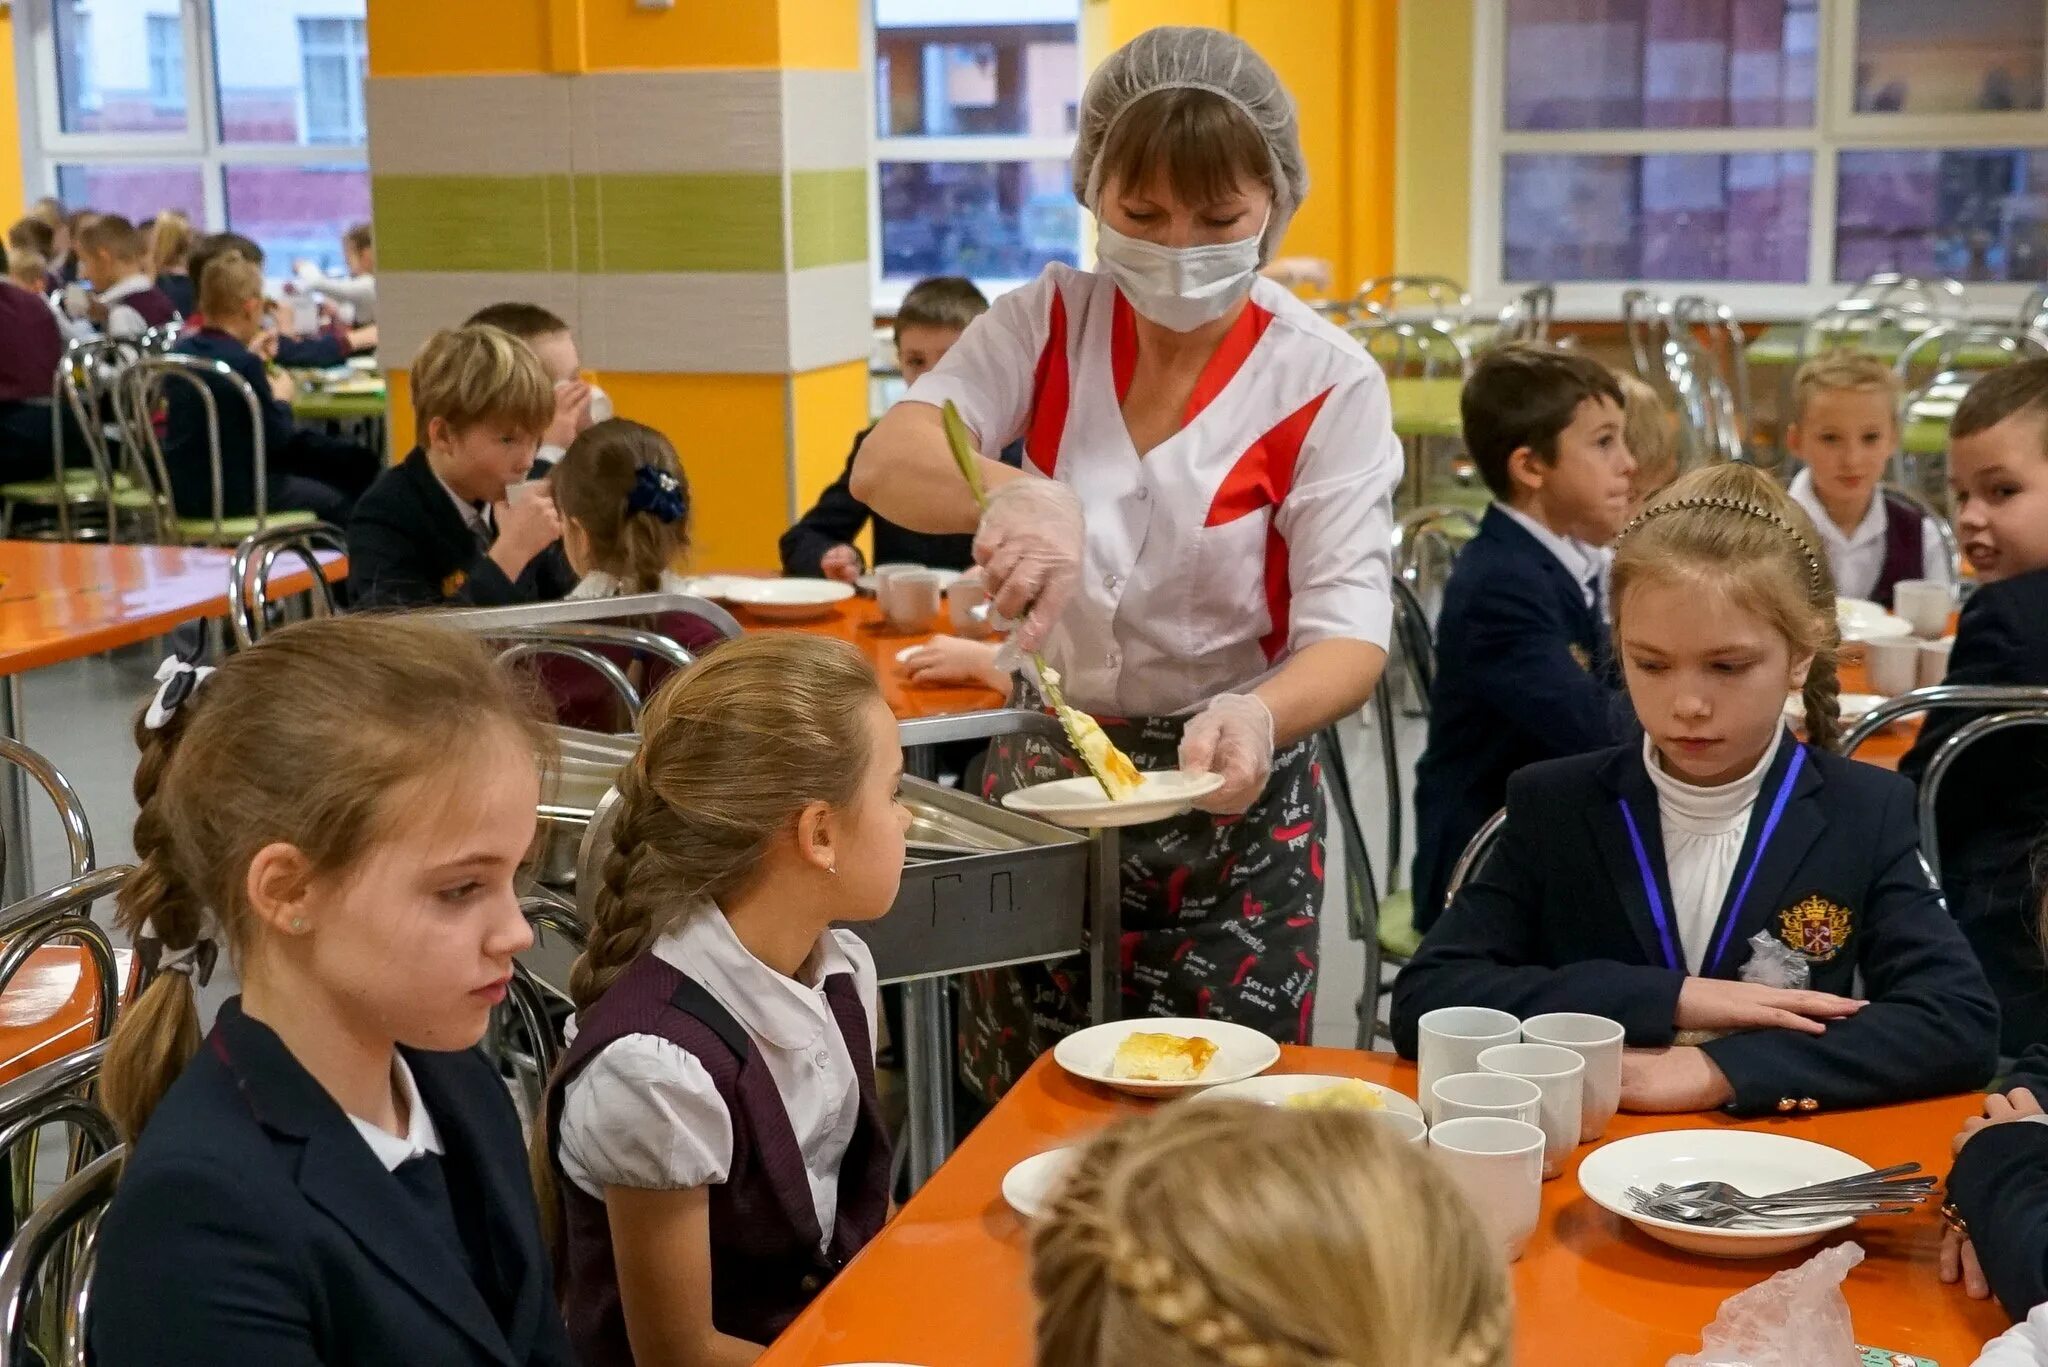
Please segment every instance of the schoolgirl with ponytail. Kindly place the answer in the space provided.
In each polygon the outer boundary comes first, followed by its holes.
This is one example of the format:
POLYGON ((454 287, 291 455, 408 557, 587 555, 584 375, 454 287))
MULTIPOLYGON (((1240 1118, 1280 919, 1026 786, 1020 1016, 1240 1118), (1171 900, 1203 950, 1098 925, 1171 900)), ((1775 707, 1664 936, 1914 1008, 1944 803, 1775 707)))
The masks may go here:
POLYGON ((577 1032, 552 1081, 536 1136, 535 1174, 552 1218, 571 1340, 584 1367, 749 1362, 880 1228, 888 1206, 890 1153, 873 1083, 876 968, 861 939, 832 925, 870 921, 889 911, 900 883, 909 815, 899 801, 903 762, 895 722, 866 661, 850 645, 789 632, 733 640, 668 682, 641 715, 641 748, 619 776, 616 818, 587 946, 570 975, 577 1032))
POLYGON ((1528 767, 1509 782, 1506 821, 1492 854, 1454 899, 1394 988, 1396 1046, 1413 1056, 1419 1017, 1438 1006, 1488 1005, 1524 1016, 1562 1010, 1606 1015, 1626 1027, 1622 1106, 1633 1110, 1796 1114, 1955 1092, 1982 1084, 1996 1063, 1997 1008, 1979 967, 1921 861, 1913 786, 1897 775, 1839 757, 1838 642, 1832 577, 1810 521, 1768 477, 1744 463, 1695 470, 1669 487, 1622 533, 1612 570, 1613 634, 1642 739, 1616 749, 1528 767), (1803 740, 1784 725, 1787 710, 1803 725, 1803 740))
POLYGON ((235 1363, 281 1367, 412 1362, 570 1367, 514 1108, 495 1068, 475 1048, 530 936, 513 885, 533 839, 544 733, 512 682, 474 638, 395 618, 322 618, 282 629, 211 671, 168 660, 138 725, 136 869, 120 892, 117 919, 155 975, 115 1023, 101 1092, 131 1151, 101 1235, 88 1334, 97 1367, 235 1363), (231 965, 241 984, 203 1038, 194 991, 231 965))

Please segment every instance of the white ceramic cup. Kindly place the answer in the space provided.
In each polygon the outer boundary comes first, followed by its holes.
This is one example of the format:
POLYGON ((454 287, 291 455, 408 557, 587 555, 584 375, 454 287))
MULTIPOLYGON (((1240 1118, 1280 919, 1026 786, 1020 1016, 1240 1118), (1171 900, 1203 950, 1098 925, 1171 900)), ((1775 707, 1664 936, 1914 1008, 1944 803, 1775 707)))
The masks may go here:
POLYGON ((1543 1177, 1547 1180, 1561 1175, 1568 1157, 1578 1144, 1582 1125, 1585 1060, 1571 1050, 1548 1044, 1513 1043, 1493 1046, 1479 1053, 1478 1069, 1527 1079, 1536 1084, 1542 1093, 1540 1125, 1546 1139, 1543 1160, 1543 1177))
POLYGON ((941 609, 940 576, 927 568, 898 572, 878 581, 878 601, 891 629, 906 634, 930 631, 941 609))
POLYGON ((1915 579, 1899 581, 1894 587, 1894 612, 1908 622, 1916 636, 1926 640, 1944 635, 1953 606, 1953 592, 1948 584, 1934 580, 1915 579))
POLYGON ((1571 1050, 1585 1060, 1580 1143, 1588 1143, 1600 1139, 1618 1110, 1625 1030, 1621 1024, 1605 1017, 1578 1013, 1553 1013, 1530 1018, 1523 1025, 1524 1042, 1552 1045, 1571 1050))
POLYGON ((1458 1184, 1481 1221, 1511 1263, 1522 1256, 1539 1222, 1545 1132, 1524 1122, 1493 1117, 1467 1117, 1438 1124, 1429 1133, 1430 1150, 1458 1184))
POLYGON ((954 635, 967 639, 984 639, 992 632, 985 615, 976 618, 973 610, 989 601, 987 587, 978 572, 969 572, 945 590, 948 620, 954 635))
POLYGON ((536 491, 547 489, 549 482, 546 477, 524 480, 508 486, 506 492, 506 501, 508 506, 516 507, 536 491))
POLYGON ((1407 1113, 1390 1110, 1367 1111, 1375 1122, 1383 1124, 1395 1130, 1408 1144, 1425 1144, 1428 1128, 1424 1121, 1407 1113))
POLYGON ((1910 691, 1915 687, 1918 678, 1920 641, 1907 638, 1865 642, 1866 669, 1872 691, 1886 697, 1894 697, 1910 691))
POLYGON ((878 597, 883 586, 899 575, 924 572, 928 567, 919 564, 903 562, 878 565, 874 570, 874 578, 878 597))
POLYGON ((1475 1072, 1453 1075, 1438 1079, 1431 1088, 1439 1123, 1474 1116, 1491 1116, 1540 1126, 1542 1091, 1537 1084, 1526 1079, 1493 1072, 1475 1072))
POLYGON ((1449 1007, 1426 1012, 1418 1023, 1418 1100, 1432 1124, 1436 1119, 1432 1090, 1435 1080, 1456 1074, 1478 1071, 1478 1057, 1483 1049, 1520 1040, 1520 1020, 1505 1012, 1481 1007, 1449 1007))
POLYGON ((1953 637, 1920 642, 1918 649, 1918 667, 1917 680, 1920 687, 1938 686, 1944 682, 1948 671, 1953 644, 1953 637))

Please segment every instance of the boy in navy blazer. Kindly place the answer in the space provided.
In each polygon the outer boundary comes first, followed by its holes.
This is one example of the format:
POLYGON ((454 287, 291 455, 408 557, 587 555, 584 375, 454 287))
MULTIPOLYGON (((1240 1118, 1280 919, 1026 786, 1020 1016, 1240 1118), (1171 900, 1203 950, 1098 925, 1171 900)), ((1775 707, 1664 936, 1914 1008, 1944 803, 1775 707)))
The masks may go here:
POLYGON ((1477 536, 1460 554, 1447 584, 1439 623, 1427 745, 1416 770, 1417 849, 1413 869, 1415 926, 1426 932, 1441 911, 1451 869, 1471 837, 1502 805, 1509 776, 1529 763, 1610 745, 1624 726, 1603 618, 1604 549, 1628 518, 1635 465, 1623 439, 1623 393, 1611 372, 1591 359, 1532 345, 1514 345, 1489 352, 1466 384, 1461 400, 1466 446, 1497 501, 1486 511, 1477 536))
MULTIPOLYGON (((1956 685, 2048 685, 2048 358, 1997 370, 1977 382, 1959 405, 1951 426, 1950 472, 1959 537, 1980 585, 1962 610, 1945 683, 1956 685)), ((2043 893, 2039 847, 2048 830, 2048 727, 2026 726, 1965 750, 1943 779, 1937 814, 1942 876, 1950 908, 1979 957, 2003 1011, 2002 1052, 2014 1056, 2048 1040, 2048 970, 2035 917, 2043 893)), ((1940 746, 1979 714, 1946 709, 1930 715, 1899 771, 1918 782, 1940 746)))

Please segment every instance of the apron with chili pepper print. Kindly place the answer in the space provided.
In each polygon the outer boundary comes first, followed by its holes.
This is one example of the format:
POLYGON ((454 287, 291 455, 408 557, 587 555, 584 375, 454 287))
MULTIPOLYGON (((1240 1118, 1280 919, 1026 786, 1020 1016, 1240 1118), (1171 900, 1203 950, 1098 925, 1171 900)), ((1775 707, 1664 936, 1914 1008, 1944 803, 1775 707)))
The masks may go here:
MULTIPOLYGON (((1279 752, 1265 792, 1241 818, 1198 813, 1121 831, 1122 1003, 1116 1017, 1212 1017, 1248 1026, 1285 1043, 1307 1043, 1312 1021, 1328 822, 1316 740, 1312 736, 1279 752)), ((961 1077, 971 1091, 989 1103, 999 1098, 1037 1056, 1089 1021, 1087 958, 975 972, 964 983, 960 1030, 961 1077)), ((1017 788, 1085 773, 1063 738, 1019 735, 993 743, 981 792, 992 801, 1017 788)), ((1143 770, 1175 769, 1185 717, 1099 720, 1109 737, 1143 770)), ((1020 705, 1041 705, 1032 693, 1020 705)))

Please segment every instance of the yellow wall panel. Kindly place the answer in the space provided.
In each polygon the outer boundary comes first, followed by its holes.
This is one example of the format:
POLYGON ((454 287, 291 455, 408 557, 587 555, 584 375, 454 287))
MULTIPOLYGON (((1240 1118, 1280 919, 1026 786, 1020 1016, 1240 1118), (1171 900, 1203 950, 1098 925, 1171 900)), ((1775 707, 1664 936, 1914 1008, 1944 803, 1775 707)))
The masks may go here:
POLYGON ((1395 268, 1395 223, 1399 192, 1397 139, 1400 122, 1398 97, 1399 27, 1404 6, 1400 0, 1354 0, 1349 31, 1350 59, 1347 75, 1348 122, 1350 126, 1346 271, 1340 271, 1333 287, 1342 292, 1369 278, 1392 273, 1395 268))
POLYGON ((20 217, 24 208, 24 171, 21 155, 22 142, 14 61, 15 50, 11 8, 0 7, 0 220, 9 223, 20 217))
MULTIPOLYGON (((781 65, 780 5, 762 0, 676 0, 675 8, 661 11, 640 10, 625 0, 596 0, 585 7, 586 49, 591 70, 679 70, 713 68, 775 68, 781 65)), ((853 0, 844 0, 844 8, 859 22, 853 0)))
POLYGON ((387 373, 387 401, 388 457, 395 463, 409 452, 417 440, 409 381, 409 370, 394 370, 387 373))
POLYGON ((864 359, 792 375, 790 411, 793 419, 792 445, 794 458, 796 507, 799 514, 811 505, 823 489, 839 477, 854 437, 868 425, 868 365, 864 359))
POLYGON ((1350 273, 1346 245, 1350 198, 1350 166, 1345 150, 1350 135, 1347 106, 1347 52, 1344 37, 1351 0, 1289 0, 1284 5, 1260 0, 1239 0, 1235 7, 1236 33, 1267 60, 1297 102, 1303 151, 1310 171, 1310 192, 1279 249, 1280 254, 1313 256, 1334 262, 1340 283, 1350 273))
POLYGON ((603 372, 595 378, 613 399, 618 414, 661 430, 675 445, 689 480, 692 496, 693 567, 705 571, 771 570, 777 566, 777 542, 788 523, 789 484, 786 409, 787 377, 775 375, 710 375, 603 372))
POLYGON ((1203 26, 1227 30, 1233 29, 1233 9, 1265 4, 1281 9, 1292 9, 1297 0, 1089 0, 1108 12, 1106 27, 1100 35, 1106 45, 1100 53, 1091 54, 1091 64, 1147 29, 1165 25, 1203 26))
POLYGON ((1415 1, 1401 7, 1396 151, 1397 207, 1395 226, 1395 262, 1407 274, 1439 274, 1463 281, 1470 277, 1471 160, 1474 18, 1471 4, 1415 1))
POLYGON ((862 40, 861 5, 847 0, 780 0, 781 49, 780 65, 791 70, 859 70, 862 65, 862 40))
POLYGON ((550 69, 550 16, 548 0, 368 0, 367 27, 370 75, 397 76, 542 72, 550 69))

